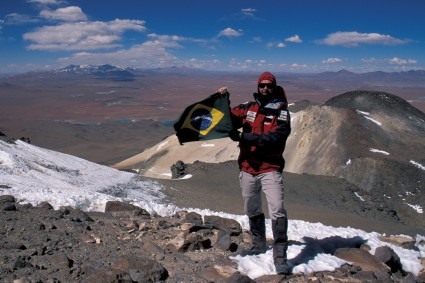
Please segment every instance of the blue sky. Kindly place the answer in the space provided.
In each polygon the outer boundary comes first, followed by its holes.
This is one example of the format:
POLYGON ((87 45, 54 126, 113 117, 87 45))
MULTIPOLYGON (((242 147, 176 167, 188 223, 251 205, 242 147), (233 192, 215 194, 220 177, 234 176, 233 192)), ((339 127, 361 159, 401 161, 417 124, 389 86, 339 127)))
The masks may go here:
POLYGON ((192 1, 186 0, 157 0, 153 1, 135 0, 0 0, 0 73, 23 72, 33 70, 54 69, 73 64, 111 64, 128 67, 153 68, 174 66, 229 71, 251 71, 314 72, 346 70, 358 73, 373 71, 397 72, 410 70, 425 69, 425 0, 300 0, 294 1, 272 0, 267 1, 239 0, 192 1))

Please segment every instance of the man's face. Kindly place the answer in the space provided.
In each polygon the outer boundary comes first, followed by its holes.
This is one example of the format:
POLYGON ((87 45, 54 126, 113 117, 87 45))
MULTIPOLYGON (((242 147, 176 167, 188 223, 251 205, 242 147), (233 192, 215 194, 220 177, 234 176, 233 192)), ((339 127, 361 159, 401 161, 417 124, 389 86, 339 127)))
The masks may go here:
POLYGON ((260 94, 264 95, 268 95, 272 93, 273 93, 275 86, 272 81, 268 80, 262 80, 258 85, 259 90, 260 94))

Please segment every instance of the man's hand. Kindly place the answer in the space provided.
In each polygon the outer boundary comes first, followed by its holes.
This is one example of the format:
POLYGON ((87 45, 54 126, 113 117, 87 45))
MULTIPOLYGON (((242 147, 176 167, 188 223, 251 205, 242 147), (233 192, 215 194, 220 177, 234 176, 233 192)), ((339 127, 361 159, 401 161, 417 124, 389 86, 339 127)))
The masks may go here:
POLYGON ((230 132, 229 133, 229 137, 234 141, 241 141, 243 138, 243 133, 235 129, 234 129, 230 132))

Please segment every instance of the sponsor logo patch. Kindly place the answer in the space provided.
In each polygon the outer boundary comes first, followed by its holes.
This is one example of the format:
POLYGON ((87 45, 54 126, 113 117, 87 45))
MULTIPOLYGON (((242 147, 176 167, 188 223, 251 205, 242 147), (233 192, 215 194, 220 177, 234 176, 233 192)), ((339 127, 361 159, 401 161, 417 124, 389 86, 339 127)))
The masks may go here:
POLYGON ((257 113, 252 111, 248 111, 247 114, 246 120, 250 122, 254 122, 256 117, 257 113))
POLYGON ((278 117, 278 120, 282 121, 287 122, 288 118, 287 112, 285 111, 280 111, 280 113, 278 117))

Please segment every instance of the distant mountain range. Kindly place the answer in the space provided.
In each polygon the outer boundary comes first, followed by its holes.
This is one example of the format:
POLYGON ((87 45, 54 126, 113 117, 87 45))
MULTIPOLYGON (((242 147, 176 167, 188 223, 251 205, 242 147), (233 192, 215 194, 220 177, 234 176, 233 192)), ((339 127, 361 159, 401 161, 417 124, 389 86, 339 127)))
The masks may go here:
POLYGON ((335 72, 326 72, 314 74, 309 74, 305 76, 315 80, 321 80, 325 81, 336 80, 340 81, 343 80, 355 83, 361 82, 366 83, 373 83, 375 84, 380 83, 388 85, 389 84, 395 84, 399 86, 402 86, 406 84, 413 85, 418 85, 425 86, 425 70, 414 70, 403 72, 385 72, 379 71, 363 73, 355 73, 346 70, 342 70, 335 72))
MULTIPOLYGON (((23 74, 15 75, 15 77, 23 76, 26 77, 67 76, 93 76, 100 79, 123 80, 134 80, 137 76, 141 76, 152 73, 188 75, 217 74, 222 74, 226 72, 209 71, 184 67, 176 67, 149 69, 126 67, 121 67, 108 64, 103 65, 70 65, 60 69, 45 71, 30 72, 23 74)), ((392 84, 404 84, 425 86, 425 70, 414 70, 402 72, 385 72, 379 71, 363 73, 355 73, 345 70, 341 70, 334 72, 308 73, 298 73, 274 72, 282 77, 293 78, 299 77, 304 79, 325 82, 330 81, 341 80, 355 83, 360 82, 367 83, 371 82, 375 83, 392 84)))
POLYGON ((93 65, 71 65, 67 66, 67 67, 51 71, 54 73, 61 73, 80 74, 100 74, 120 72, 129 72, 130 68, 125 68, 117 66, 106 64, 104 65, 95 66, 93 65))
POLYGON ((51 71, 47 72, 54 75, 60 74, 80 75, 93 75, 102 78, 110 79, 115 80, 133 80, 135 76, 133 73, 134 69, 121 67, 107 64, 103 65, 96 66, 92 65, 70 65, 64 68, 56 70, 51 71))

